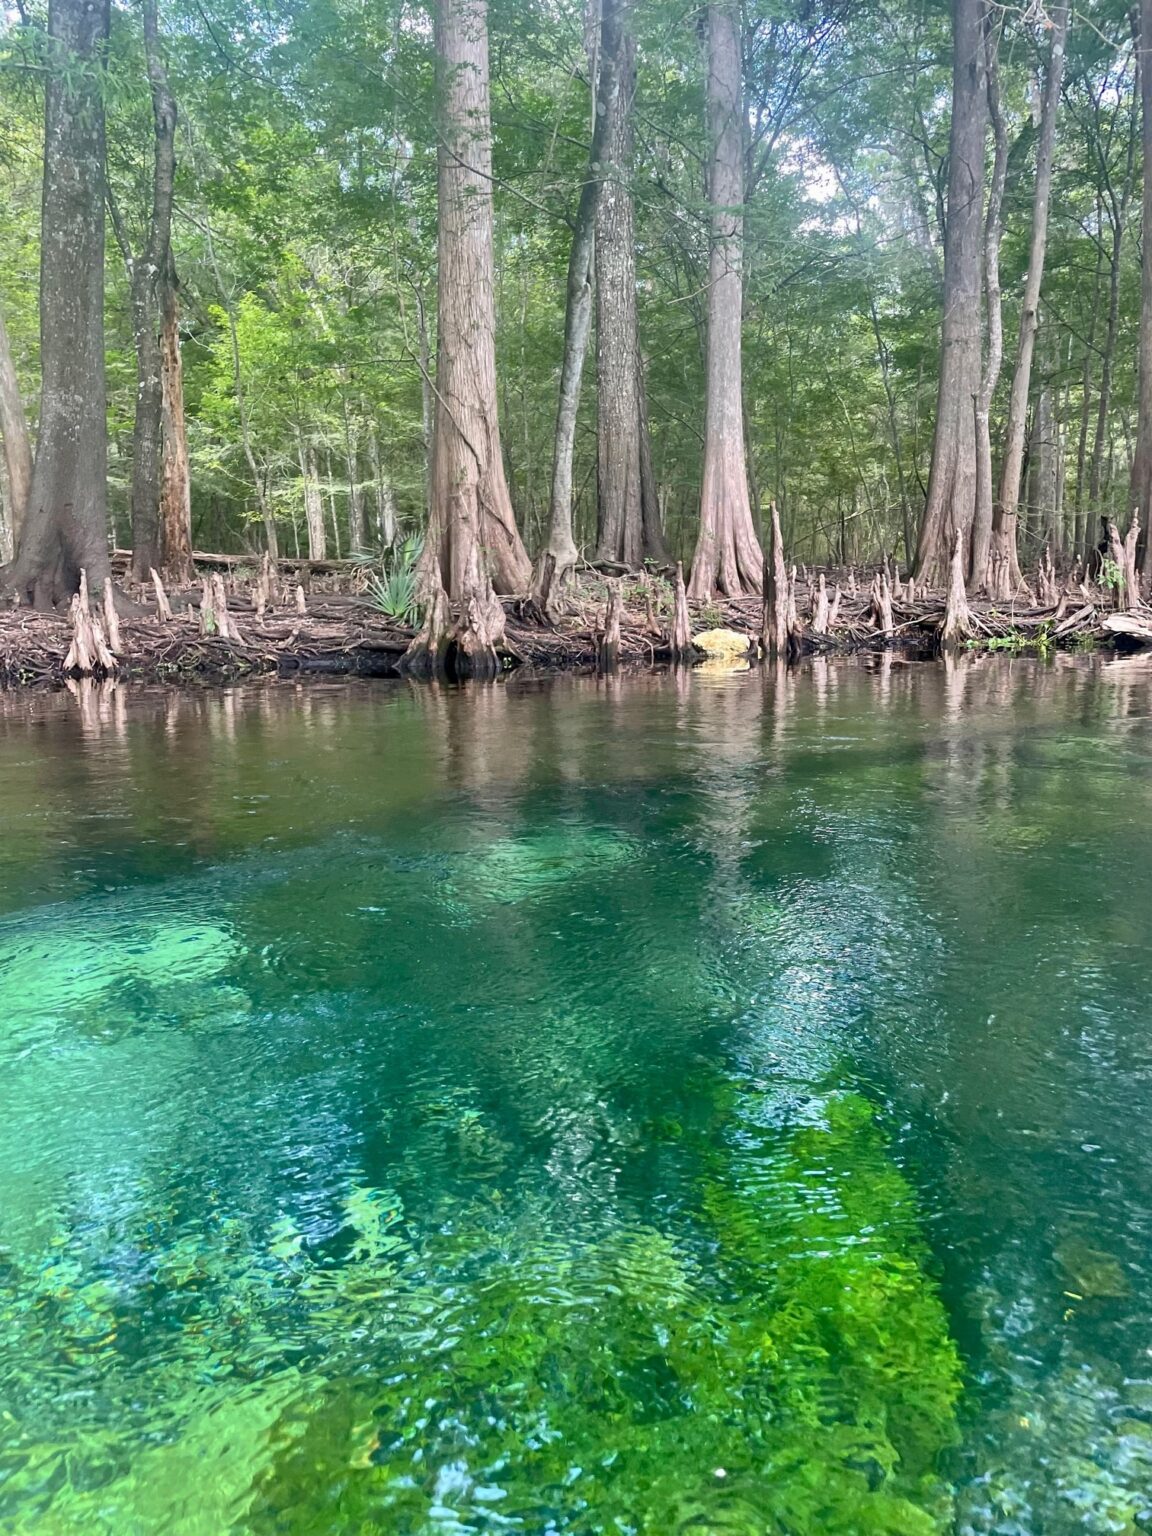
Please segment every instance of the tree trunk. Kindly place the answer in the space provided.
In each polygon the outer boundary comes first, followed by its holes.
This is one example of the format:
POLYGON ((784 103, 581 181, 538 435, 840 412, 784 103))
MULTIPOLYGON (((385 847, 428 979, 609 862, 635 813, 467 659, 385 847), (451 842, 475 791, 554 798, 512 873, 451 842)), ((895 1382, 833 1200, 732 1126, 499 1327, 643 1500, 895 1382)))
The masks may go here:
POLYGON ((985 59, 981 0, 953 0, 953 78, 947 214, 945 241, 942 346, 935 433, 927 496, 917 551, 917 582, 942 583, 947 577, 955 531, 967 541, 974 514, 977 465, 974 401, 981 384, 981 283, 986 111, 985 59))
POLYGON ((302 478, 310 561, 323 561, 327 559, 327 547, 324 509, 321 491, 318 479, 315 448, 311 441, 305 445, 301 439, 299 455, 302 478))
POLYGON ((341 548, 337 502, 331 452, 326 451, 324 458, 324 481, 330 518, 334 552, 337 559, 341 558, 341 548))
MULTIPOLYGON (((1084 560, 1091 542, 1089 531, 1089 518, 1084 506, 1087 483, 1086 475, 1088 430, 1091 413, 1091 390, 1096 333, 1099 315, 1100 297, 1100 281, 1102 273, 1103 255, 1101 243, 1096 241, 1097 253, 1088 328, 1084 345, 1084 356, 1081 377, 1081 403, 1077 444, 1076 485, 1073 513, 1073 553, 1084 560)), ((1102 219, 1100 199, 1097 195, 1096 208, 1097 228, 1102 219)))
POLYGON ((267 496, 263 474, 256 459, 252 441, 251 426, 246 392, 244 388, 241 357, 235 311, 231 295, 224 283, 216 257, 210 226, 206 222, 207 249, 217 289, 228 321, 233 377, 233 386, 239 420, 242 450, 251 475, 258 509, 265 529, 266 547, 269 558, 274 562, 279 561, 279 543, 274 510, 267 496))
POLYGON ((604 106, 603 177, 596 202, 595 245, 598 413, 598 513, 597 558, 636 567, 649 552, 644 540, 641 455, 640 360, 635 285, 634 214, 630 184, 633 150, 631 107, 635 84, 635 43, 629 28, 632 0, 603 0, 601 29, 601 100, 604 106))
POLYGON ((351 554, 362 551, 365 545, 365 530, 362 488, 359 477, 359 454, 358 435, 349 410, 347 395, 343 394, 342 400, 345 434, 346 457, 349 493, 349 546, 351 554))
MULTIPOLYGON (((1057 519, 1057 431, 1051 386, 1045 378, 1037 392, 1035 410, 1035 454, 1033 462, 1033 493, 1029 499, 1035 519, 1035 526, 1040 545, 1058 553, 1059 548, 1057 519)), ((1045 365, 1041 357, 1041 369, 1045 365)))
POLYGON ((79 590, 80 570, 86 570, 93 595, 101 599, 108 576, 106 416, 103 314, 105 217, 104 212, 105 149, 103 59, 110 21, 108 0, 50 0, 48 30, 52 46, 46 92, 40 276, 41 390, 38 443, 23 529, 6 579, 21 597, 39 606, 55 606, 79 590))
MULTIPOLYGON (((1147 51, 1152 48, 1152 0, 1141 0, 1139 47, 1144 56, 1144 66, 1140 73, 1141 117, 1141 138, 1143 154, 1141 295, 1139 330, 1139 386, 1137 438, 1131 473, 1129 501, 1144 529, 1152 528, 1152 64, 1147 51)), ((1152 580, 1152 538, 1147 538, 1141 575, 1146 588, 1152 580)))
POLYGON ((397 525, 395 498, 391 481, 383 471, 380 453, 378 431, 375 423, 370 417, 368 432, 369 451, 374 485, 378 529, 381 544, 384 549, 390 549, 395 540, 397 525))
POLYGON ((593 131, 587 175, 581 189, 571 241, 567 273, 564 342, 555 430, 550 505, 550 531, 534 580, 534 595, 539 606, 545 559, 551 557, 548 582, 550 595, 559 593, 570 579, 578 557, 573 530, 572 468, 582 381, 592 318, 595 233, 606 129, 618 109, 607 97, 607 92, 619 92, 620 82, 616 69, 594 69, 593 131))
POLYGON ((1063 73, 1069 9, 1066 4, 1053 7, 1050 57, 1044 86, 1038 142, 1029 258, 1022 299, 1016 360, 1011 387, 996 525, 987 579, 993 596, 1006 600, 1022 583, 1017 548, 1017 522, 1033 354, 1039 321, 1039 305, 1046 252, 1049 204, 1052 181, 1056 120, 1063 73))
POLYGON ((461 674, 492 677, 500 667, 496 649, 503 636, 503 612, 493 593, 492 575, 504 590, 527 590, 532 570, 515 525, 502 460, 497 406, 487 0, 435 0, 435 41, 441 120, 438 154, 438 341, 431 474, 430 520, 421 568, 430 617, 405 659, 414 671, 438 670, 445 662, 461 674), (447 635, 448 602, 456 606, 456 629, 447 635))
POLYGON ((739 11, 733 0, 712 0, 708 7, 708 104, 711 154, 708 191, 711 211, 706 377, 706 418, 699 535, 688 594, 697 600, 709 597, 717 586, 730 598, 761 590, 763 556, 752 519, 746 466, 742 400, 742 261, 744 184, 743 97, 739 11))
MULTIPOLYGON (((435 562, 450 601, 471 606, 487 623, 492 578, 501 591, 527 591, 532 569, 515 523, 502 460, 497 402, 487 0, 437 0, 435 13, 436 51, 441 118, 438 158, 438 338, 432 451, 430 524, 425 549, 425 574, 435 562)), ((476 658, 481 671, 491 671, 496 661, 481 646, 476 658)))
POLYGON ((32 474, 32 452, 26 415, 13 360, 3 312, 0 308, 0 436, 3 440, 8 484, 9 510, 9 535, 14 542, 18 540, 26 506, 32 474))
POLYGON ((990 427, 990 410, 1003 360, 1003 330, 999 257, 1003 229, 1002 208, 1008 156, 1008 136, 1001 103, 998 66, 999 28, 990 16, 986 21, 986 59, 988 108, 994 136, 994 161, 985 222, 984 261, 985 306, 987 330, 987 348, 980 388, 975 405, 975 422, 977 458, 976 491, 968 580, 977 591, 986 585, 993 523, 992 462, 990 427))
MULTIPOLYGON (((1121 258, 1135 171, 1135 134, 1130 131, 1125 161, 1124 178, 1118 193, 1113 189, 1105 161, 1106 194, 1112 231, 1109 282, 1109 296, 1104 343, 1101 354, 1100 388, 1089 482, 1089 497, 1095 513, 1100 512, 1104 464, 1108 441, 1113 375, 1120 306, 1121 258)), ((1136 59, 1136 79, 1142 94, 1143 69, 1139 42, 1137 38, 1136 59)))
POLYGON ((11 561, 14 547, 9 508, 7 474, 6 467, 0 459, 0 566, 11 561))
POLYGON ((668 562, 668 552, 664 532, 660 493, 654 470, 647 401, 646 366, 640 347, 638 327, 635 342, 637 357, 637 391, 639 414, 642 542, 645 558, 662 565, 668 562))
POLYGON ((184 403, 182 357, 179 327, 179 291, 170 251, 161 291, 161 358, 163 406, 163 456, 160 504, 160 546, 162 569, 173 582, 184 585, 192 581, 194 573, 192 558, 190 472, 184 403))
POLYGON ((161 566, 160 511, 163 476, 163 432, 164 398, 161 299, 170 258, 170 240, 175 167, 176 105, 169 87, 158 35, 156 0, 143 0, 144 49, 152 103, 154 140, 152 203, 147 241, 143 252, 134 259, 126 234, 114 214, 118 237, 129 274, 133 333, 137 362, 137 386, 133 440, 133 464, 131 498, 132 546, 132 575, 136 581, 147 582, 151 569, 161 566))

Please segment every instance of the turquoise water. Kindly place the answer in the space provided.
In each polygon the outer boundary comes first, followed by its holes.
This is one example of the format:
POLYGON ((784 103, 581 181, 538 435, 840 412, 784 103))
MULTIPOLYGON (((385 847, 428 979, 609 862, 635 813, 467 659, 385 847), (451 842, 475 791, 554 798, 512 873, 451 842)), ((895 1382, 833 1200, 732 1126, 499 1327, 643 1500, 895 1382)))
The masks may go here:
POLYGON ((276 685, 228 692, 7 696, 0 706, 0 1530, 39 1536, 368 1536, 372 1533, 1047 1533, 1152 1531, 1152 670, 1145 662, 966 660, 949 668, 882 661, 776 672, 523 682, 459 692, 385 684, 276 685))

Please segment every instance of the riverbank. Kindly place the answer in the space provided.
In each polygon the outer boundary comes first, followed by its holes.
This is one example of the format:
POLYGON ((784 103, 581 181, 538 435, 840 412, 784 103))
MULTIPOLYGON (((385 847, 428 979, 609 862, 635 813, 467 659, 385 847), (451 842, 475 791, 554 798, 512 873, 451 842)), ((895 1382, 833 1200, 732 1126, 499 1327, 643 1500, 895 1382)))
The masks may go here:
MULTIPOLYGON (((171 614, 162 614, 154 593, 133 592, 137 617, 118 617, 111 657, 76 666, 74 617, 19 609, 0 612, 0 687, 58 684, 71 674, 114 675, 130 681, 233 680, 249 676, 319 674, 377 677, 399 675, 414 629, 378 611, 367 594, 339 589, 352 581, 332 566, 322 572, 294 571, 295 585, 260 583, 217 569, 209 592, 192 590, 170 596, 171 614), (224 623, 210 611, 212 602, 228 610, 224 623)), ((619 664, 656 664, 671 661, 674 600, 672 584, 655 577, 608 578, 595 573, 581 579, 560 618, 542 623, 524 599, 505 599, 506 635, 501 649, 504 666, 547 672, 619 664), (613 608, 619 609, 619 640, 615 642, 613 608)), ((918 593, 883 574, 829 573, 799 575, 790 594, 787 647, 791 656, 894 650, 931 656, 941 648, 948 612, 945 593, 918 593)), ((1110 608, 1108 592, 1082 584, 1039 602, 1030 595, 1014 606, 968 601, 965 634, 951 642, 965 648, 1009 651, 1152 645, 1152 615, 1145 610, 1120 614, 1110 608)), ((690 605, 693 640, 718 630, 730 632, 728 654, 739 654, 737 637, 745 637, 750 658, 759 650, 764 627, 764 602, 758 597, 690 605)))

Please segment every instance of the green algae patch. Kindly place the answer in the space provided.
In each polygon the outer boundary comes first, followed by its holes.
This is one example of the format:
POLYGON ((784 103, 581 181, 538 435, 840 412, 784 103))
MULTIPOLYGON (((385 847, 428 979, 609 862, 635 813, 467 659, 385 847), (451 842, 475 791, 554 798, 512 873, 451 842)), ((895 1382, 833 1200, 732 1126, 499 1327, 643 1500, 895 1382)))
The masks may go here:
POLYGON ((694 1220, 681 1234, 635 1227, 567 1252, 520 1240, 521 1258, 504 1257, 510 1235, 457 1222, 453 1236, 430 1244, 419 1269, 441 1277, 437 1287, 408 1294, 393 1364, 361 1387, 334 1384, 305 1431, 264 1478, 253 1519, 259 1533, 489 1531, 669 1533, 931 1536, 948 1528, 952 1504, 936 1465, 955 1441, 960 1369, 918 1230, 915 1201, 863 1099, 833 1095, 816 1121, 799 1130, 758 1130, 751 1105, 732 1153, 707 1172, 694 1220))

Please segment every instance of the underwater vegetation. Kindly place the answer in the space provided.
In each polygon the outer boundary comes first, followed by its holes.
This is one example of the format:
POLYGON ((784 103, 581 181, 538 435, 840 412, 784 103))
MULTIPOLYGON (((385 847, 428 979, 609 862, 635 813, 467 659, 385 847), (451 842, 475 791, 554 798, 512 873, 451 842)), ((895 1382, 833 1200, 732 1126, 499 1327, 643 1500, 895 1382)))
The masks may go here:
POLYGON ((960 1369, 918 1232, 915 1204, 863 1099, 831 1093, 800 1128, 758 1128, 754 1098, 744 1099, 724 1156, 714 1154, 698 1177, 696 1205, 669 1229, 636 1223, 587 1238, 543 1226, 531 1200, 450 1202, 418 1233, 389 1192, 361 1187, 347 1192, 336 1239, 313 1248, 285 1218, 258 1228, 224 1215, 200 1234, 167 1241, 164 1212, 147 1212, 98 1258, 76 1225, 62 1226, 34 1271, 7 1264, 0 1276, 0 1316, 9 1345, 2 1383, 14 1432, 0 1462, 0 1519, 19 1510, 30 1533, 83 1529, 131 1536, 164 1528, 189 1536, 219 1532, 582 1531, 885 1532, 924 1536, 945 1528, 950 1504, 937 1460, 955 1441, 960 1369), (212 1498, 199 1498, 197 1468, 212 1472, 212 1498))
POLYGON ((960 1370, 942 1307, 927 1273, 910 1188, 891 1163, 866 1101, 833 1093, 811 1125, 757 1133, 756 1156, 741 1152, 701 1176, 698 1205, 677 1234, 634 1226, 580 1247, 476 1217, 457 1219, 419 1254, 420 1287, 402 1286, 404 1321, 381 1369, 329 1385, 305 1428, 263 1473, 251 1521, 256 1532, 580 1531, 887 1532, 918 1536, 946 1529, 951 1504, 937 1461, 955 1441, 960 1370))

